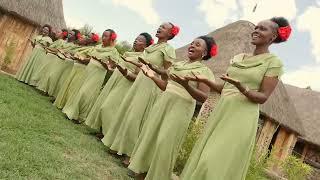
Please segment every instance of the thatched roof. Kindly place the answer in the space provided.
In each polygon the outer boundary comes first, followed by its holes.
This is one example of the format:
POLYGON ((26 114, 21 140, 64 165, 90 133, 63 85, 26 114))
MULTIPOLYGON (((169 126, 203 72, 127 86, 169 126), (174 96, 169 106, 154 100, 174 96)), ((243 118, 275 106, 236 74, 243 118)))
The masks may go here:
MULTIPOLYGON (((207 35, 214 37, 218 45, 219 52, 218 56, 214 58, 214 61, 205 62, 210 68, 214 73, 216 77, 218 77, 225 72, 229 64, 231 58, 236 55, 240 53, 248 53, 253 52, 254 48, 251 44, 251 32, 253 31, 254 25, 247 21, 238 21, 228 25, 213 32, 207 35)), ((303 134, 304 131, 298 117, 294 107, 290 100, 282 82, 279 82, 278 86, 274 92, 265 104, 260 107, 261 113, 269 117, 273 120, 285 127, 299 134, 303 134)), ((187 46, 185 46, 176 50, 177 56, 182 57, 186 57, 187 46)), ((215 78, 218 80, 220 78, 215 78)))
POLYGON ((285 87, 290 97, 291 101, 294 105, 296 109, 298 115, 300 119, 305 130, 305 132, 303 135, 302 139, 312 143, 316 145, 320 146, 320 92, 313 91, 309 89, 306 89, 293 86, 289 85, 285 85, 285 87))
POLYGON ((49 24, 53 27, 61 28, 65 28, 66 26, 65 20, 64 17, 62 0, 1 0, 0 3, 0 10, 4 11, 17 16, 23 19, 28 21, 33 24, 40 26, 45 24, 49 24))

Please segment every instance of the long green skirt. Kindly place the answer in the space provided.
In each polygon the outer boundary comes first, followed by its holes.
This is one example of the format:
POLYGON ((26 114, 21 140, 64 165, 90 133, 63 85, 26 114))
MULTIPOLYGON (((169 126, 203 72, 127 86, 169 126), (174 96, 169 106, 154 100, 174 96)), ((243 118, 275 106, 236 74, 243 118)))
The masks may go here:
POLYGON ((50 96, 57 97, 59 91, 62 87, 72 70, 74 62, 73 60, 69 59, 67 59, 63 60, 59 58, 59 60, 57 64, 56 63, 56 68, 53 68, 54 71, 52 73, 48 80, 48 93, 50 96))
POLYGON ((146 179, 153 179, 170 180, 175 161, 187 130, 190 122, 192 118, 195 107, 195 101, 190 97, 186 98, 170 91, 166 91, 160 95, 152 109, 144 125, 141 133, 133 151, 129 168, 130 169, 137 173, 143 173, 148 172, 146 179))
POLYGON ((73 66, 72 70, 64 83, 58 93, 56 99, 53 104, 58 108, 61 109, 63 108, 70 97, 71 97, 72 93, 74 93, 79 89, 76 87, 80 87, 84 79, 84 75, 86 65, 78 63, 75 62, 73 66))
POLYGON ((105 145, 113 150, 118 151, 119 154, 125 154, 130 156, 138 138, 145 119, 148 115, 150 110, 154 103, 157 97, 160 93, 159 89, 152 80, 147 77, 141 72, 140 72, 132 86, 129 90, 127 94, 124 98, 120 106, 115 119, 112 120, 111 124, 102 125, 102 129, 105 136, 102 141, 105 145))
POLYGON ((31 79, 31 76, 32 78, 35 71, 35 65, 37 64, 36 62, 40 59, 46 55, 45 51, 42 47, 38 46, 36 46, 33 50, 32 52, 28 58, 25 62, 25 63, 19 70, 16 75, 16 79, 22 82, 29 83, 30 83, 31 79))
POLYGON ((82 122, 85 120, 93 105, 100 93, 102 84, 103 84, 105 78, 106 72, 106 70, 99 62, 95 60, 91 60, 86 69, 85 75, 86 77, 81 87, 75 97, 71 99, 71 100, 70 104, 69 101, 63 109, 63 111, 68 117, 70 119, 79 120, 77 121, 82 122))
POLYGON ((57 65, 60 60, 59 59, 56 55, 49 53, 46 56, 48 62, 49 62, 41 71, 42 76, 40 77, 36 88, 44 92, 48 92, 48 87, 49 81, 50 75, 51 77, 54 71, 57 66, 57 65))
POLYGON ((85 122, 85 124, 94 129, 98 129, 102 127, 102 124, 106 125, 108 122, 113 120, 116 113, 118 109, 114 107, 119 107, 123 99, 118 97, 124 97, 127 92, 133 83, 129 81, 116 69, 102 90, 100 94, 90 112, 85 122))
POLYGON ((49 63, 50 65, 50 62, 47 57, 47 54, 45 53, 43 53, 39 59, 35 63, 33 74, 32 73, 31 79, 29 84, 33 86, 37 86, 39 82, 39 81, 43 76, 46 72, 46 66, 47 68, 49 63))
POLYGON ((204 180, 221 179, 244 180, 249 166, 251 156, 255 141, 255 137, 258 123, 259 113, 259 106, 251 102, 244 96, 238 93, 239 94, 223 95, 219 101, 216 107, 210 115, 208 119, 208 123, 204 133, 197 142, 184 169, 180 179, 185 180, 190 180, 199 179, 204 180))

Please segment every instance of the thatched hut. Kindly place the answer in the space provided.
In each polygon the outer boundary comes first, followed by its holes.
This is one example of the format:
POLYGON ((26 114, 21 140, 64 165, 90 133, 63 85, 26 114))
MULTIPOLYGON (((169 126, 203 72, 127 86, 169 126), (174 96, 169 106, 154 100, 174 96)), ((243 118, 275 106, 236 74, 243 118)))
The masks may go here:
POLYGON ((45 24, 49 24, 54 27, 61 28, 65 28, 66 26, 63 13, 63 9, 62 0, 52 0, 48 1, 46 0, 1 0, 0 3, 0 66, 7 71, 14 74, 19 68, 25 59, 26 55, 30 52, 31 48, 28 38, 31 38, 37 33, 40 26, 45 24))
MULTIPOLYGON (((257 134, 257 149, 258 153, 267 153, 271 148, 275 148, 279 150, 277 154, 279 159, 284 159, 290 154, 291 154, 298 137, 304 134, 304 129, 295 109, 286 91, 286 89, 283 83, 279 82, 277 88, 269 99, 260 109, 261 114, 259 123, 260 127, 257 134)), ((252 52, 254 47, 251 44, 251 32, 253 31, 254 25, 247 21, 239 21, 228 25, 213 32, 207 35, 214 37, 219 47, 219 54, 214 61, 205 62, 214 73, 216 77, 217 77, 226 72, 230 59, 235 55, 241 53, 248 53, 252 52)), ((179 57, 186 57, 186 50, 187 46, 177 49, 176 52, 179 57)), ((219 78, 215 79, 219 81, 219 78)))
POLYGON ((305 130, 304 136, 299 137, 298 141, 294 149, 294 153, 299 156, 307 163, 311 165, 320 169, 320 109, 320 92, 312 91, 314 90, 304 88, 300 88, 293 86, 289 85, 285 85, 288 93, 295 107, 295 108, 305 130))

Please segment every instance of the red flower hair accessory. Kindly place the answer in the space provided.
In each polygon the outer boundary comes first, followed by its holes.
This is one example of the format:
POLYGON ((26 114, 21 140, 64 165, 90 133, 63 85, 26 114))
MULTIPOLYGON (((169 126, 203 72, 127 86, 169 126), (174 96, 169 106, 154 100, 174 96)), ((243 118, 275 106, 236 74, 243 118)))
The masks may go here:
POLYGON ((95 42, 98 42, 99 40, 100 39, 98 34, 93 33, 91 37, 91 40, 95 42))
POLYGON ((78 33, 77 35, 77 39, 82 39, 82 37, 81 33, 78 33))
POLYGON ((112 33, 110 38, 112 39, 110 40, 116 40, 117 36, 117 34, 116 33, 112 33))
POLYGON ((154 39, 151 39, 150 41, 150 45, 154 44, 154 39))
POLYGON ((66 31, 65 31, 61 32, 61 33, 64 38, 68 36, 68 32, 66 31))
POLYGON ((289 37, 291 33, 292 30, 290 26, 285 26, 287 27, 279 27, 278 30, 278 35, 282 41, 286 41, 289 37))
POLYGON ((210 52, 210 56, 213 57, 217 55, 218 53, 218 49, 217 45, 212 45, 210 52))
POLYGON ((172 30, 171 28, 171 33, 174 37, 175 36, 179 33, 180 29, 178 26, 173 25, 172 30))

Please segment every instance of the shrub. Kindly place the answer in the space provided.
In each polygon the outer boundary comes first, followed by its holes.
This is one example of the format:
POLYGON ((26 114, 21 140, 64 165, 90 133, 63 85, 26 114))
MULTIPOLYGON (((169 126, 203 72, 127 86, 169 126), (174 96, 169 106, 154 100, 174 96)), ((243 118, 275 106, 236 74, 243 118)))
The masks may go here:
POLYGON ((284 173, 286 178, 288 178, 288 180, 302 180, 307 178, 312 172, 312 168, 308 165, 302 162, 301 159, 298 158, 292 155, 288 157, 287 157, 283 163, 282 163, 281 167, 284 173))
POLYGON ((3 61, 3 65, 2 63, 3 68, 8 68, 8 65, 11 63, 14 56, 16 45, 17 44, 13 41, 10 41, 8 45, 5 49, 5 55, 3 61))
POLYGON ((181 148, 180 149, 175 165, 175 169, 174 169, 177 174, 180 174, 182 171, 185 165, 194 146, 199 137, 203 131, 205 124, 205 122, 203 121, 196 121, 193 119, 189 126, 187 134, 181 148))
POLYGON ((267 154, 259 155, 261 156, 256 156, 256 151, 255 148, 251 158, 249 168, 246 176, 246 180, 266 180, 268 179, 265 173, 265 169, 267 168, 268 164, 267 158, 267 154))
POLYGON ((129 44, 130 43, 126 41, 122 41, 118 43, 117 43, 115 47, 122 56, 125 52, 126 52, 131 50, 132 48, 133 47, 129 44))

